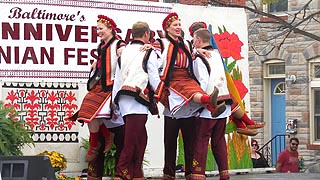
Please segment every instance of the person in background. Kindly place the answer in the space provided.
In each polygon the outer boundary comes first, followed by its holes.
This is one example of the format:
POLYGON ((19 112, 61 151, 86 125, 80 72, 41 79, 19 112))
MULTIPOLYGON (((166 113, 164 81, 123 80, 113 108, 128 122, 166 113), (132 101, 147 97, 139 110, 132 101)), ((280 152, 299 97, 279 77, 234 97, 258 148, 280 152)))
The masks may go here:
POLYGON ((210 44, 211 35, 210 31, 204 28, 201 28, 194 32, 193 41, 194 48, 199 48, 207 50, 211 54, 211 58, 207 58, 197 54, 194 63, 194 73, 203 90, 210 92, 214 87, 218 87, 219 91, 219 94, 217 98, 218 103, 226 103, 226 109, 222 114, 217 117, 211 117, 210 111, 206 109, 202 109, 197 117, 195 129, 196 133, 195 146, 193 155, 191 180, 205 180, 207 175, 205 175, 207 155, 209 145, 209 141, 211 138, 211 148, 216 162, 218 166, 219 172, 220 180, 226 180, 230 178, 228 171, 228 166, 227 149, 225 137, 226 120, 231 114, 231 108, 232 100, 228 90, 227 83, 224 70, 224 66, 221 60, 220 54, 218 50, 213 48, 210 44))
POLYGON ((269 167, 269 166, 266 159, 264 157, 259 151, 258 153, 259 146, 257 140, 253 139, 251 141, 251 157, 253 165, 253 168, 262 168, 269 167))
POLYGON ((298 173, 299 171, 299 154, 297 150, 298 148, 299 142, 298 138, 294 138, 296 137, 289 139, 289 144, 288 148, 287 148, 281 152, 280 153, 277 160, 276 168, 276 172, 287 173, 298 173))

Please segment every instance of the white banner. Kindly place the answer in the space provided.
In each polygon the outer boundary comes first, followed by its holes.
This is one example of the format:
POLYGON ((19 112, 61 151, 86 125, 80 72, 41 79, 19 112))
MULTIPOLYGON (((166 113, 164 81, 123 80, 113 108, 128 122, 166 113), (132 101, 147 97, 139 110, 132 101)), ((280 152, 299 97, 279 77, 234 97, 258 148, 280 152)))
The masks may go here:
POLYGON ((172 10, 169 4, 150 4, 144 5, 128 3, 120 3, 101 1, 94 1, 90 2, 86 1, 53 0, 49 1, 35 0, 21 0, 16 1, 1 1, 1 12, 0 17, 1 21, 0 56, 0 76, 2 80, 26 80, 35 79, 47 81, 60 81, 58 82, 86 80, 88 76, 89 65, 97 58, 97 54, 95 50, 100 40, 97 36, 96 31, 96 21, 99 14, 107 15, 114 19, 118 26, 123 31, 120 34, 122 38, 130 37, 129 30, 134 22, 140 20, 147 21, 152 29, 161 29, 161 19, 172 10))

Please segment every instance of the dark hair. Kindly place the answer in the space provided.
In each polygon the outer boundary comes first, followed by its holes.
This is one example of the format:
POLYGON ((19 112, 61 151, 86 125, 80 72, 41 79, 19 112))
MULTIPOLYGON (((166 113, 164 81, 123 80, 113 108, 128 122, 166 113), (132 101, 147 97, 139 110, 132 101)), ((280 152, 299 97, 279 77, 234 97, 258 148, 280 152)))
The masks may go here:
POLYGON ((290 138, 289 143, 291 143, 292 141, 296 141, 299 145, 299 141, 298 138, 294 137, 292 138, 290 138))
POLYGON ((257 147, 258 150, 259 148, 259 146, 257 140, 253 139, 251 141, 251 145, 254 143, 256 143, 257 147))

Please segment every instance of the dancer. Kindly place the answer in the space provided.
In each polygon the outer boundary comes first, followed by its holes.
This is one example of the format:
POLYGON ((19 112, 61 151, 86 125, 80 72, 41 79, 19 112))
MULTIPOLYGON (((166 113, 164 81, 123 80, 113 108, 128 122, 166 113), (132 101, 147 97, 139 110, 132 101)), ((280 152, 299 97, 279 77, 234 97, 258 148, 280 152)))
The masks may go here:
MULTIPOLYGON (((231 105, 232 109, 231 120, 235 123, 237 127, 237 131, 239 134, 243 134, 251 136, 254 136, 258 134, 258 131, 254 129, 262 128, 265 126, 265 122, 262 122, 254 121, 250 119, 241 106, 242 106, 242 104, 239 93, 233 81, 230 77, 230 73, 226 72, 225 71, 227 80, 228 86, 229 91, 233 101, 233 104, 231 105)), ((201 28, 207 28, 207 26, 205 22, 200 21, 198 22, 194 22, 189 28, 189 32, 192 37, 193 37, 193 33, 197 30, 201 28)))
POLYGON ((197 55, 194 61, 194 69, 195 75, 200 83, 202 88, 207 92, 211 92, 214 87, 218 87, 219 91, 219 95, 217 98, 218 104, 224 102, 226 105, 226 109, 222 114, 217 117, 211 117, 210 112, 206 109, 202 110, 196 122, 196 134, 194 154, 193 155, 191 180, 206 180, 205 172, 209 140, 211 137, 211 148, 219 170, 220 180, 225 180, 230 178, 228 172, 227 145, 226 147, 225 132, 227 117, 231 115, 231 109, 232 99, 228 91, 223 62, 221 61, 220 54, 217 49, 214 49, 210 44, 211 35, 210 31, 204 28, 201 28, 194 32, 193 43, 194 47, 208 50, 212 57, 207 58, 197 55))
POLYGON ((89 143, 90 145, 85 160, 88 162, 95 160, 97 158, 101 144, 99 142, 99 130, 102 131, 105 136, 105 145, 104 152, 109 151, 113 143, 109 131, 104 126, 102 119, 110 119, 112 114, 110 106, 111 100, 111 95, 113 84, 115 70, 118 58, 120 56, 121 52, 125 45, 125 43, 117 38, 116 33, 121 31, 117 27, 116 23, 109 17, 102 15, 98 15, 97 26, 97 35, 101 38, 101 42, 98 47, 98 58, 97 62, 93 64, 91 74, 91 76, 88 81, 87 88, 89 92, 86 94, 78 112, 69 119, 74 119, 88 123, 88 126, 90 134, 89 143))
POLYGON ((114 91, 115 98, 114 99, 114 107, 119 110, 125 121, 125 132, 124 145, 116 169, 115 180, 126 179, 124 180, 132 179, 139 180, 144 178, 142 166, 145 150, 147 143, 147 131, 145 125, 147 121, 149 105, 152 97, 148 88, 148 74, 143 65, 149 59, 157 59, 156 53, 151 49, 147 51, 141 51, 141 49, 145 44, 149 42, 150 36, 150 29, 147 23, 138 21, 132 27, 132 32, 133 40, 125 48, 121 56, 121 62, 118 67, 120 68, 116 72, 114 91))
MULTIPOLYGON (((218 89, 216 87, 209 95, 202 90, 193 73, 193 67, 191 53, 191 48, 181 37, 181 24, 177 13, 173 12, 168 15, 163 21, 162 26, 165 33, 165 38, 158 40, 162 51, 162 57, 163 63, 160 69, 162 71, 157 75, 150 75, 149 79, 152 86, 155 90, 155 95, 168 111, 169 116, 165 116, 164 129, 165 157, 165 163, 163 171, 163 179, 175 179, 176 153, 176 145, 179 129, 186 129, 183 138, 188 139, 187 135, 192 134, 193 124, 194 118, 188 119, 194 115, 187 116, 188 120, 184 118, 178 117, 176 113, 183 107, 192 103, 196 103, 196 106, 202 106, 207 107, 210 111, 211 116, 215 117, 222 113, 226 108, 224 103, 217 104, 218 89)), ((191 167, 192 153, 192 149, 191 149, 186 151, 186 168, 191 167)), ((187 170, 186 177, 192 172, 187 170)), ((190 143, 192 148, 192 138, 190 139, 190 143)), ((189 146, 188 143, 184 147, 189 146)))

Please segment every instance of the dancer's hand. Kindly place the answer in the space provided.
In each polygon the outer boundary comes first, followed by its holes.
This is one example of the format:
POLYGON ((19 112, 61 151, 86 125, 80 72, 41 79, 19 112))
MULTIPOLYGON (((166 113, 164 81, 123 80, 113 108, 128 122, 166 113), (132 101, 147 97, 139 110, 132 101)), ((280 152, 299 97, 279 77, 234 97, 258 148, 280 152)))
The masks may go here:
POLYGON ((201 55, 207 58, 210 58, 211 57, 211 53, 208 51, 204 49, 197 49, 197 52, 201 55))
POLYGON ((92 63, 90 69, 91 70, 92 70, 96 69, 97 61, 96 61, 92 63))
POLYGON ((140 51, 146 51, 154 47, 150 44, 144 44, 140 49, 140 51))

